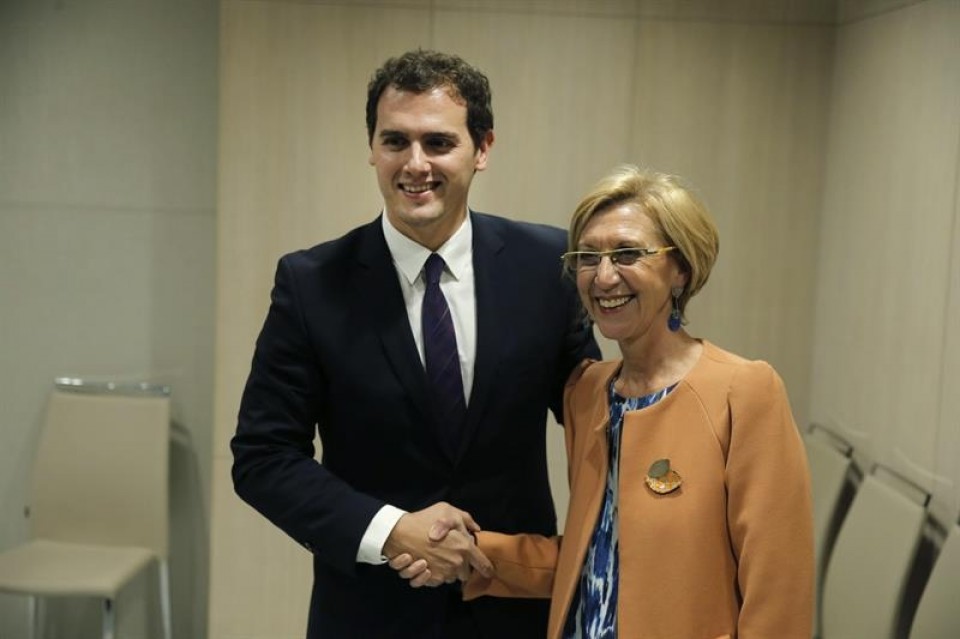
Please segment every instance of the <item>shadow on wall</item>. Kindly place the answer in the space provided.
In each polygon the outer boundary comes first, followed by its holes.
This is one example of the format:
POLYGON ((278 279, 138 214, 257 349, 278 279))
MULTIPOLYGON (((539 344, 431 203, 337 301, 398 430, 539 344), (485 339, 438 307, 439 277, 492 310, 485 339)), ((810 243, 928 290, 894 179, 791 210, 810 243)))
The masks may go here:
POLYGON ((173 637, 202 639, 207 633, 209 550, 209 516, 203 494, 199 463, 189 430, 175 421, 172 425, 172 434, 170 454, 171 536, 170 575, 173 606, 173 637))

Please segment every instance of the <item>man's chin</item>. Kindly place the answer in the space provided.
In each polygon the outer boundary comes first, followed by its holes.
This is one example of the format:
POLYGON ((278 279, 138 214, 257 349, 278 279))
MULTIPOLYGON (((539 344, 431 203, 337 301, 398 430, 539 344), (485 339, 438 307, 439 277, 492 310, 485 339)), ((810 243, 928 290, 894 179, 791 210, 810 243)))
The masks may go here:
POLYGON ((431 205, 426 205, 415 207, 407 207, 400 213, 399 217, 403 224, 415 228, 425 228, 436 224, 445 217, 443 210, 438 207, 431 205))

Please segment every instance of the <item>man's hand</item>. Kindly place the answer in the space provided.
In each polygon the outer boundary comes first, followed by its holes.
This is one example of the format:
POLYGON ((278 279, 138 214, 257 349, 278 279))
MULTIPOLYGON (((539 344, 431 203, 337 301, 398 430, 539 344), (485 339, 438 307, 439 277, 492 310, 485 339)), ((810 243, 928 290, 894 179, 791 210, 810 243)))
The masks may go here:
POLYGON ((390 566, 399 572, 400 576, 409 580, 412 587, 435 586, 469 578, 471 568, 486 576, 492 575, 493 566, 475 544, 471 533, 481 530, 470 514, 441 501, 423 510, 403 515, 389 535, 384 546, 383 553, 390 558, 390 566))
MULTIPOLYGON (((432 576, 426 560, 422 559, 415 560, 408 552, 396 556, 389 561, 389 565, 398 572, 402 578, 410 580, 411 587, 417 588, 429 584, 432 576)), ((434 522, 429 531, 429 540, 436 542, 441 542, 452 531, 462 530, 458 521, 454 518, 448 518, 434 522)), ((471 533, 480 530, 478 525, 476 529, 468 528, 471 533)), ((484 577, 491 575, 484 573, 484 577)))

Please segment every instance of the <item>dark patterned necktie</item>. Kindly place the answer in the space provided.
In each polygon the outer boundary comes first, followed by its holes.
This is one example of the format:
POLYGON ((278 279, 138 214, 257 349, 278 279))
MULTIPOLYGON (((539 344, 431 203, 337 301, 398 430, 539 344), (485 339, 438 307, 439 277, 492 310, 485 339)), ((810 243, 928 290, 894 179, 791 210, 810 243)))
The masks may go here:
POLYGON ((452 319, 448 305, 439 285, 440 278, 444 268, 444 260, 434 252, 428 258, 424 267, 426 286, 422 308, 422 327, 426 374, 431 398, 440 427, 447 440, 448 449, 455 454, 459 446, 462 425, 466 408, 460 364, 452 319))

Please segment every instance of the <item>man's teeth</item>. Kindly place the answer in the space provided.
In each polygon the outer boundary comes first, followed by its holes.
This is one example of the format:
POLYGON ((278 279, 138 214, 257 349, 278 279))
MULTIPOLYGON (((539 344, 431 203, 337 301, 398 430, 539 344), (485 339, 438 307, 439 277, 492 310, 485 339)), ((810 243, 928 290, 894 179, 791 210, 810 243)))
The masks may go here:
POLYGON ((416 185, 402 185, 401 188, 405 191, 409 193, 421 193, 426 192, 432 189, 434 184, 429 183, 428 184, 416 185))
POLYGON ((623 305, 630 301, 631 296, 621 296, 623 297, 609 298, 598 298, 598 304, 603 308, 609 309, 618 307, 623 305))

